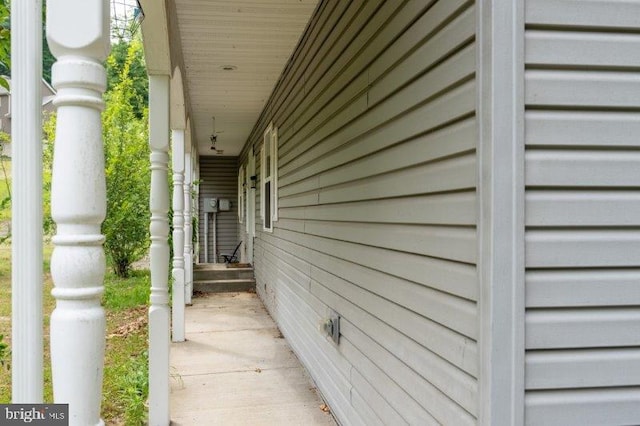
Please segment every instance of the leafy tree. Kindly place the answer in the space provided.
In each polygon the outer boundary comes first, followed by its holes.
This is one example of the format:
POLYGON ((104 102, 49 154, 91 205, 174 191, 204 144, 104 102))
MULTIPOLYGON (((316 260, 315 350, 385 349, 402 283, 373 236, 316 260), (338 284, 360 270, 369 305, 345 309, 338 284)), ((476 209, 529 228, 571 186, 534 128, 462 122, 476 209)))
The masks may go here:
POLYGON ((56 60, 56 59, 50 51, 46 37, 45 29, 43 23, 43 39, 42 44, 43 48, 42 57, 42 66, 43 78, 51 85, 51 75, 52 67, 56 60))
POLYGON ((55 230, 55 223, 51 215, 51 194, 52 172, 54 148, 56 123, 56 113, 45 115, 43 122, 43 151, 42 155, 43 165, 43 231, 45 235, 52 235, 55 230))
MULTIPOLYGON (((105 95, 106 107, 102 117, 107 190, 107 215, 103 225, 103 232, 106 236, 105 249, 110 265, 115 273, 122 277, 128 276, 132 264, 146 253, 148 244, 149 196, 149 184, 148 118, 146 100, 135 86, 136 79, 132 77, 131 66, 142 66, 146 77, 141 42, 135 41, 127 44, 124 59, 121 52, 116 52, 107 59, 107 71, 114 75, 111 86, 105 95), (136 107, 140 109, 140 116, 135 111, 136 107), (117 76, 114 70, 118 70, 117 76)), ((56 115, 52 114, 43 123, 44 142, 43 151, 43 190, 44 232, 49 235, 55 231, 55 225, 50 214, 51 168, 52 169, 56 122, 56 115)))
MULTIPOLYGON (((11 51, 10 28, 10 0, 0 0, 0 76, 6 76, 11 77, 10 55, 11 51)), ((42 31, 42 66, 43 78, 49 83, 51 83, 51 69, 55 59, 48 46, 45 29, 46 9, 46 1, 42 1, 42 20, 43 24, 42 31)), ((9 89, 7 81, 4 78, 0 77, 0 85, 4 87, 8 90, 9 89)))
MULTIPOLYGON (((132 264, 146 253, 148 246, 149 194, 150 181, 148 139, 148 83, 141 39, 137 37, 130 41, 122 40, 113 46, 112 53, 107 60, 108 89, 105 95, 106 107, 102 117, 107 189, 107 215, 102 227, 106 238, 104 247, 110 264, 117 276, 127 277, 132 264)), ((55 137, 56 117, 54 113, 43 121, 44 144, 43 151, 43 163, 44 233, 52 234, 55 226, 50 213, 51 172, 55 137)), ((2 65, 9 66, 10 43, 8 28, 2 25, 7 23, 8 11, 5 0, 0 0, 0 73, 2 65)), ((0 200, 0 209, 10 207, 10 193, 6 199, 0 200)), ((53 63, 53 56, 49 54, 49 59, 45 56, 44 60, 53 63)))
POLYGON ((5 89, 9 90, 9 86, 7 80, 1 76, 10 76, 10 52, 11 48, 10 31, 10 23, 9 0, 0 0, 0 86, 4 87, 5 89))
POLYGON ((139 36, 129 41, 124 39, 120 39, 111 46, 111 54, 107 61, 107 90, 110 91, 121 81, 126 64, 126 77, 131 80, 131 91, 127 100, 133 105, 134 112, 137 118, 143 118, 145 108, 148 104, 148 78, 144 58, 142 42, 139 36))
MULTIPOLYGON (((142 48, 141 43, 133 41, 128 47, 126 59, 120 69, 119 79, 105 95, 106 109, 103 115, 103 130, 107 187, 107 214, 102 230, 106 237, 105 250, 112 268, 117 275, 123 277, 128 276, 132 264, 146 253, 148 246, 149 207, 149 190, 150 186, 147 107, 142 107, 140 118, 135 111, 136 102, 141 99, 134 86, 135 80, 131 76, 131 66, 136 63, 142 48)), ((113 54, 107 61, 108 66, 113 67, 116 60, 113 54)))

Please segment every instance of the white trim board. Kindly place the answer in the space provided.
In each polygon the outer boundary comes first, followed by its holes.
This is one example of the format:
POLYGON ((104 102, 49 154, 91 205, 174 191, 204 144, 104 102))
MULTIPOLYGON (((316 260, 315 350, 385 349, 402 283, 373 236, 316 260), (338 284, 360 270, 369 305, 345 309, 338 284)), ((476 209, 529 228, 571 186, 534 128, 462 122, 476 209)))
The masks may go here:
POLYGON ((477 73, 478 155, 478 256, 480 331, 480 356, 479 425, 521 425, 524 421, 524 181, 524 0, 504 1, 488 0, 477 3, 477 73))

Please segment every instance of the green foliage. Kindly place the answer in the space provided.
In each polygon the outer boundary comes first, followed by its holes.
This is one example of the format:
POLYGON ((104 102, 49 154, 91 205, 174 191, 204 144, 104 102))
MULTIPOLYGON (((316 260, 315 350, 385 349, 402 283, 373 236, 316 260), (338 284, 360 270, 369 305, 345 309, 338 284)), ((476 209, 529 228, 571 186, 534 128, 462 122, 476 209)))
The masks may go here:
POLYGON ((51 84, 52 67, 56 60, 52 53, 50 52, 46 38, 43 41, 43 57, 42 59, 43 63, 42 67, 43 77, 47 82, 47 83, 51 84))
POLYGON ((145 109, 148 104, 148 80, 144 58, 142 43, 139 37, 138 37, 129 42, 122 39, 112 45, 111 49, 111 53, 107 61, 107 82, 108 91, 112 90, 121 82, 124 76, 131 81, 131 91, 129 92, 127 101, 132 105, 134 113, 137 118, 143 118, 145 109))
POLYGON ((10 351, 7 343, 4 342, 4 335, 0 333, 0 367, 8 367, 10 351))
MULTIPOLYGON (((150 175, 149 171, 148 124, 146 101, 147 85, 141 86, 137 74, 132 73, 131 68, 136 66, 136 73, 140 73, 140 67, 146 79, 141 41, 135 40, 127 44, 122 42, 119 47, 126 46, 126 56, 121 59, 121 52, 117 51, 107 59, 108 70, 113 74, 117 69, 118 75, 111 81, 112 87, 105 95, 106 109, 103 115, 103 129, 107 190, 107 216, 103 224, 103 232, 106 236, 105 249, 110 264, 117 276, 126 277, 129 273, 131 264, 144 255, 148 247, 149 195, 150 175)), ((55 224, 50 214, 51 174, 53 159, 56 123, 56 114, 46 116, 43 125, 43 229, 46 236, 55 232, 55 224)), ((10 183, 5 174, 5 178, 0 177, 0 184, 6 187, 6 193, 0 191, 0 213, 10 211, 10 183)), ((5 241, 10 235, 0 237, 5 241)), ((0 168, 1 174, 5 168, 0 168)))
MULTIPOLYGON (((0 3, 0 75, 10 76, 10 56, 11 50, 10 27, 10 21, 9 0, 1 0, 0 3)), ((9 85, 6 79, 0 76, 0 85, 9 91, 9 85)))
POLYGON ((42 156, 43 164, 43 231, 45 235, 53 235, 55 231, 55 224, 51 215, 51 194, 52 172, 54 149, 56 122, 56 114, 52 113, 45 116, 43 124, 43 152, 42 156))
POLYGON ((127 278, 121 278, 114 275, 107 275, 105 281, 105 291, 103 297, 103 305, 108 309, 114 311, 118 311, 146 304, 149 299, 151 285, 149 272, 145 270, 132 270, 127 278))
MULTIPOLYGON (((11 42, 10 38, 11 34, 10 27, 10 0, 0 0, 0 76, 11 76, 11 63, 10 58, 11 42)), ((51 69, 55 59, 49 48, 46 37, 45 27, 46 17, 46 1, 42 1, 42 6, 42 66, 43 78, 49 83, 51 83, 51 69)), ((0 85, 9 90, 9 86, 7 82, 4 78, 0 77, 0 85)))
POLYGON ((148 397, 148 357, 147 353, 148 333, 147 321, 150 284, 150 272, 146 270, 133 270, 128 278, 124 279, 108 273, 105 278, 105 291, 103 295, 103 304, 107 312, 107 343, 103 387, 102 414, 107 424, 145 425, 146 409, 145 403, 148 397))
MULTIPOLYGON (((10 207, 11 197, 11 183, 9 169, 11 160, 0 155, 0 179, 1 183, 0 192, 0 212, 10 207)), ((0 152, 2 151, 4 143, 10 143, 10 137, 7 133, 0 131, 0 152)))
MULTIPOLYGON (((120 71, 120 78, 106 95, 106 109, 103 115, 103 131, 107 188, 107 216, 103 224, 102 230, 106 237, 105 250, 114 272, 121 277, 126 277, 129 273, 131 264, 144 255, 148 246, 149 206, 149 192, 150 186, 147 109, 143 108, 142 117, 138 117, 134 109, 134 104, 140 97, 134 86, 134 81, 130 75, 130 68, 141 53, 142 45, 134 40, 129 47, 126 60, 120 71)), ((112 64, 114 60, 111 56, 106 63, 112 64)))
MULTIPOLYGON (((197 209, 192 207, 191 211, 192 217, 191 216, 192 244, 197 253, 198 247, 199 220, 197 209)), ((199 201, 199 186, 201 181, 197 179, 192 182, 190 191, 191 203, 192 206, 197 206, 199 201)))
MULTIPOLYGON (((44 117, 43 128, 43 231, 45 235, 52 235, 55 230, 55 224, 52 219, 50 210, 51 196, 51 172, 53 160, 53 153, 55 134, 56 114, 49 114, 44 117)), ((9 170, 11 163, 9 159, 5 158, 0 158, 0 225, 5 221, 7 229, 11 218, 11 182, 9 170)), ((10 230, 5 234, 0 235, 0 244, 10 240, 11 234, 10 230)), ((5 142, 10 139, 9 135, 0 131, 0 142, 5 142)))
POLYGON ((51 72, 53 64, 56 60, 49 48, 48 43, 46 36, 46 9, 47 1, 42 1, 42 24, 43 22, 42 31, 42 68, 43 78, 49 83, 51 83, 51 72))
POLYGON ((127 425, 143 425, 146 417, 146 411, 145 402, 148 397, 149 386, 148 369, 148 352, 146 351, 139 356, 133 358, 129 364, 125 374, 122 377, 120 383, 121 397, 125 404, 124 420, 127 425))
MULTIPOLYGON (((0 155, 0 244, 10 240, 11 232, 10 228, 11 216, 11 162, 9 158, 0 155)), ((9 135, 0 131, 0 153, 3 148, 3 144, 9 142, 9 135)))

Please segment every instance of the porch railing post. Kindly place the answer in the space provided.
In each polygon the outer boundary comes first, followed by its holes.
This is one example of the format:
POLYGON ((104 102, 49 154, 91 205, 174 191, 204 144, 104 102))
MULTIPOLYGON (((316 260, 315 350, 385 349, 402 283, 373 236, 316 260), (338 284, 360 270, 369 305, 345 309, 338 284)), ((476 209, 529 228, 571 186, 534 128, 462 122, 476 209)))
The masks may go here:
POLYGON ((54 402, 69 403, 69 425, 92 425, 103 424, 100 415, 105 339, 105 315, 101 303, 105 266, 101 225, 106 213, 106 191, 101 119, 101 111, 104 106, 102 95, 106 88, 106 73, 102 64, 110 49, 109 26, 109 2, 105 0, 51 0, 47 6, 47 31, 49 47, 58 60, 52 68, 52 83, 57 92, 54 104, 57 108, 57 120, 52 178, 51 201, 52 216, 57 225, 57 233, 53 238, 54 249, 51 259, 51 274, 55 286, 52 293, 58 303, 51 316, 51 354, 54 402))
MULTIPOLYGON (((198 218, 198 223, 197 221, 198 228, 195 233, 196 239, 193 249, 193 263, 202 263, 201 254, 202 247, 200 244, 200 229, 202 229, 202 218, 200 215, 200 185, 195 185, 193 189, 195 193, 193 197, 195 203, 191 205, 191 210, 193 210, 193 215, 198 218)), ((191 158, 191 182, 200 182, 200 163, 198 159, 198 154, 194 152, 193 156, 191 158)))
MULTIPOLYGON (((185 304, 192 304, 193 279, 193 266, 192 219, 191 185, 192 183, 192 174, 191 153, 185 153, 185 180, 183 188, 184 194, 184 241, 185 239, 184 250, 185 280, 185 304)), ((185 143, 191 143, 188 139, 185 143)))
POLYGON ((13 76, 11 88, 13 142, 12 147, 13 174, 12 179, 12 372, 12 399, 14 403, 37 403, 43 401, 43 367, 42 260, 42 174, 41 77, 42 21, 40 0, 24 1, 13 0, 11 6, 12 34, 12 55, 13 76))
POLYGON ((184 252, 184 194, 183 196, 185 160, 184 159, 184 138, 185 131, 181 129, 174 129, 172 132, 172 143, 173 153, 172 157, 173 167, 173 265, 172 275, 173 279, 172 304, 172 340, 175 342, 183 342, 185 338, 185 275, 184 252))
POLYGON ((149 75, 149 100, 151 179, 150 207, 151 213, 150 233, 151 237, 150 257, 151 279, 151 290, 149 316, 149 424, 153 426, 165 426, 170 424, 169 397, 169 366, 170 320, 168 301, 169 247, 168 242, 169 224, 168 220, 169 202, 168 171, 169 155, 169 77, 165 75, 149 75))
MULTIPOLYGON (((202 219, 200 209, 200 185, 198 185, 193 188, 195 192, 194 198, 195 202, 192 206, 195 215, 198 219, 197 223, 198 225, 198 229, 196 229, 196 238, 195 245, 193 248, 194 263, 201 263, 203 262, 202 258, 200 234, 200 230, 202 226, 202 219)), ((196 181, 200 182, 200 169, 199 158, 196 151, 192 158, 192 182, 196 181)), ((205 258, 204 262, 206 262, 205 258)))

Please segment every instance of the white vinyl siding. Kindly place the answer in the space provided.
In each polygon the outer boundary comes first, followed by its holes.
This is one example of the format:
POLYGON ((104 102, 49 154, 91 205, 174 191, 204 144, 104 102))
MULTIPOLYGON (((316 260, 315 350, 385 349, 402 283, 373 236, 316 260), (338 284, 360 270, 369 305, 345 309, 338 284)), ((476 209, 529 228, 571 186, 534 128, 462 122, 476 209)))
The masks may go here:
MULTIPOLYGON (((278 130, 278 221, 273 223, 273 232, 257 232, 255 250, 256 290, 342 424, 475 424, 477 415, 478 335, 476 249, 476 164, 475 9, 472 1, 454 0, 321 3, 249 139, 255 151, 264 150, 263 133, 271 121, 278 130), (336 347, 318 328, 331 308, 341 315, 341 343, 336 347)), ((257 192, 257 202, 264 203, 263 184, 257 192)), ((262 178, 265 166, 263 158, 256 171, 262 178)))
POLYGON ((526 114, 525 118, 526 160, 526 375, 526 425, 640 424, 640 1, 605 0, 595 1, 553 0, 526 0, 526 114))

